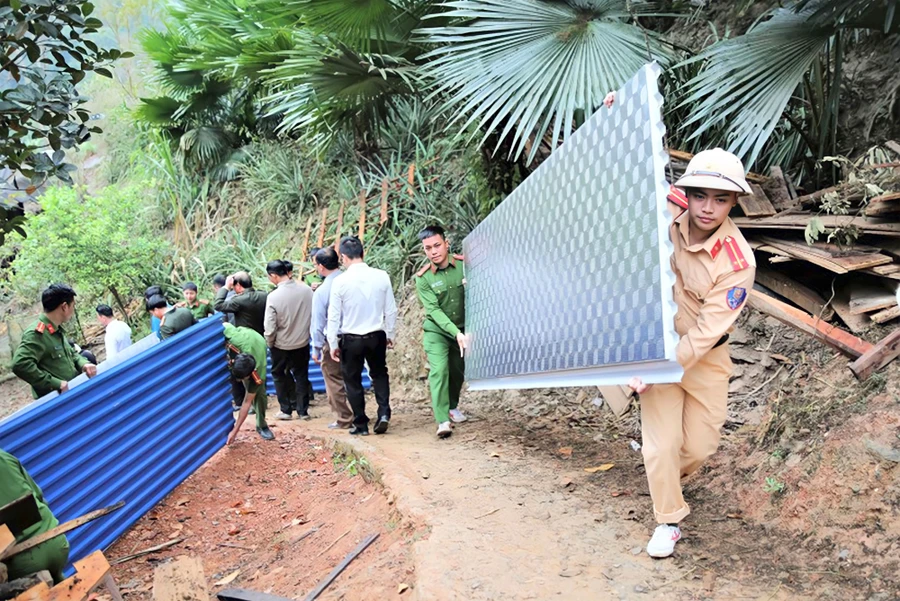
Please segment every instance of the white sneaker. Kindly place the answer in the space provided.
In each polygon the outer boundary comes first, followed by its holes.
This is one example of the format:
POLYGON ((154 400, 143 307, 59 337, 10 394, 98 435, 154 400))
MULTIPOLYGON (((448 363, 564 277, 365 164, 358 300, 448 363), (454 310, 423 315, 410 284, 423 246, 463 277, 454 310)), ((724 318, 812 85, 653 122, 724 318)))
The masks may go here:
POLYGON ((448 420, 447 422, 443 422, 438 426, 437 433, 438 438, 446 438, 452 435, 452 429, 451 424, 448 420))
POLYGON ((680 528, 661 523, 655 530, 653 535, 646 548, 648 555, 655 558, 663 558, 671 556, 674 551, 675 545, 681 538, 681 533, 680 528))
POLYGON ((274 417, 278 420, 291 420, 292 416, 283 412, 279 411, 274 417))
POLYGON ((458 409, 452 409, 448 412, 452 422, 457 423, 461 423, 467 421, 467 416, 457 408, 458 409))

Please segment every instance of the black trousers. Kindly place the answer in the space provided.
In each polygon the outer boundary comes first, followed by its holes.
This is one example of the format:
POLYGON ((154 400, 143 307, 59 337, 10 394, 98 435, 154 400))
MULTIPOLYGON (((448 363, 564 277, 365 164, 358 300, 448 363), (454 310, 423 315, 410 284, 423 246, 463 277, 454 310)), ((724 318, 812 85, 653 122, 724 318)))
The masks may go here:
POLYGON ((353 422, 356 427, 364 428, 368 427, 369 419, 365 412, 365 394, 362 382, 363 363, 368 363, 369 375, 372 381, 378 408, 378 418, 391 418, 389 379, 386 363, 387 340, 385 332, 379 331, 364 335, 343 334, 339 342, 341 370, 348 401, 353 411, 353 422))
POLYGON ((231 387, 234 405, 238 407, 242 406, 246 392, 242 381, 231 376, 230 377, 231 387))
POLYGON ((299 415, 306 415, 308 411, 310 393, 308 374, 310 355, 310 349, 308 345, 297 349, 285 350, 274 348, 270 348, 272 363, 272 373, 277 396, 281 411, 289 415, 296 410, 299 415))

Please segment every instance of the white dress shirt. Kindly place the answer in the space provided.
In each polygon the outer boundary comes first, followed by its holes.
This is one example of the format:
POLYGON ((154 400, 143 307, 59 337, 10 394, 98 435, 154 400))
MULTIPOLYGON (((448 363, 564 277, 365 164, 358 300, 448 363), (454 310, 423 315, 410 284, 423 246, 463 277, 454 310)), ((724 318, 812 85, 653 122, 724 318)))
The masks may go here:
POLYGON ((125 323, 114 318, 106 327, 104 340, 107 359, 112 359, 132 344, 131 333, 131 328, 125 323))
POLYGON ((350 265, 342 276, 334 280, 331 288, 328 312, 327 339, 331 349, 338 349, 338 333, 364 335, 379 331, 385 331, 388 340, 394 340, 397 309, 389 276, 385 271, 372 268, 364 263, 355 263, 350 265))

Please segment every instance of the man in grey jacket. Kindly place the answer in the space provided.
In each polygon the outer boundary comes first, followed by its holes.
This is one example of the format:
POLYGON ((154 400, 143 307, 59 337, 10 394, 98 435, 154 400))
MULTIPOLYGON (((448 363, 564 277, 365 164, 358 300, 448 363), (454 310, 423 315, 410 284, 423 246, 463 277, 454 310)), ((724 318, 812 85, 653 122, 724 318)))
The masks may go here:
POLYGON ((308 386, 308 369, 310 357, 310 329, 313 295, 312 290, 303 282, 298 283, 290 277, 293 265, 283 260, 273 260, 268 263, 266 269, 269 281, 277 287, 267 296, 264 320, 264 336, 270 349, 272 361, 272 372, 278 400, 281 410, 274 418, 289 421, 295 409, 300 419, 309 420, 308 407, 310 393, 308 386))

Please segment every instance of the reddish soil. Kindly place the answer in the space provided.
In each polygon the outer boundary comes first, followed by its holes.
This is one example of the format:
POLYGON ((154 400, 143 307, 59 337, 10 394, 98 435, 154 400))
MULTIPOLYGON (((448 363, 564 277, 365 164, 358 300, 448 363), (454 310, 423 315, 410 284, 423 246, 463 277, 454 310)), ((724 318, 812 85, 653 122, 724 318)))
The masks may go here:
POLYGON ((264 444, 251 429, 242 433, 234 445, 221 451, 140 521, 106 553, 111 561, 176 538, 184 541, 158 553, 138 558, 114 567, 113 572, 127 601, 149 601, 152 597, 154 567, 182 554, 202 558, 211 595, 224 588, 246 588, 289 598, 302 598, 369 534, 378 533, 380 537, 318 598, 356 600, 397 598, 400 583, 415 584, 408 546, 417 538, 417 526, 396 513, 367 464, 350 464, 355 458, 302 433, 276 428, 277 441, 264 444))

